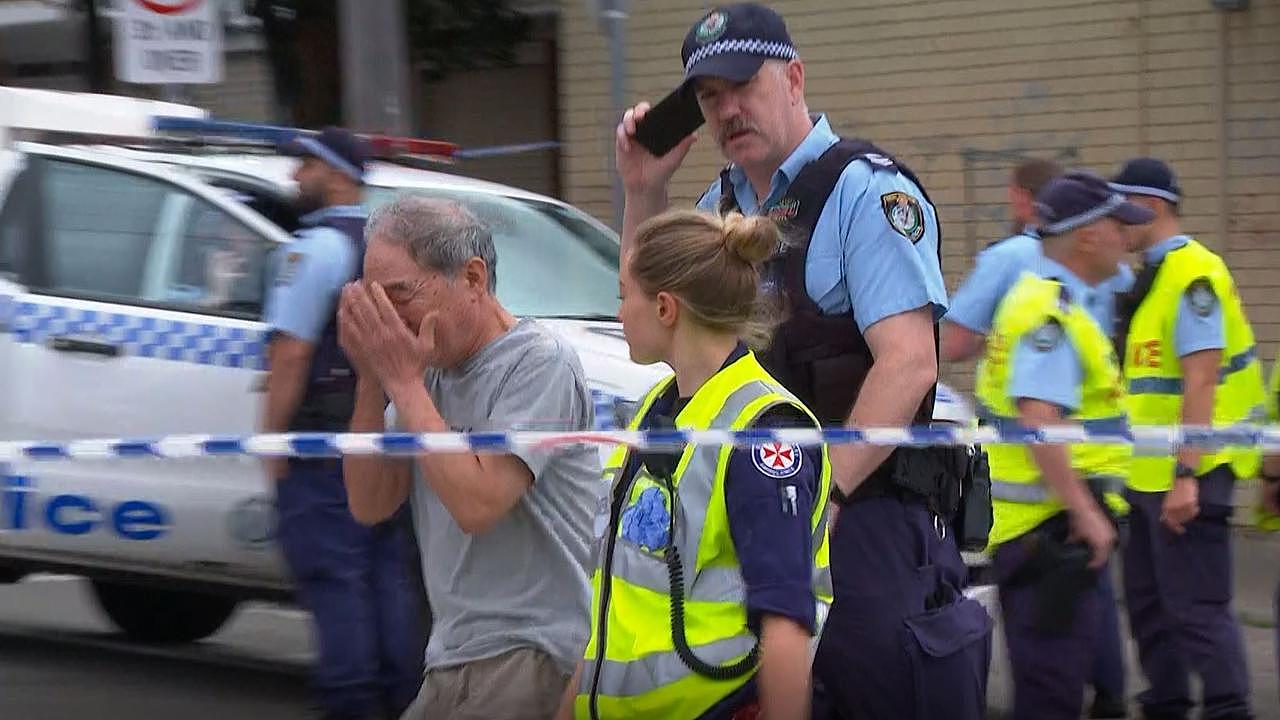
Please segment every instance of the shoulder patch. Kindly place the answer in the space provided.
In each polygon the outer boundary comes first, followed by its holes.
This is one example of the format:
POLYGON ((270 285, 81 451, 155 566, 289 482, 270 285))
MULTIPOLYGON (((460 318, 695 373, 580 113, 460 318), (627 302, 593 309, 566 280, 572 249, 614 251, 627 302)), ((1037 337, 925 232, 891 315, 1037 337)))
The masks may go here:
POLYGON ((874 166, 885 168, 892 168, 896 167, 895 163, 889 158, 883 155, 876 153, 866 153, 860 157, 874 166))
POLYGON ((803 460, 803 453, 798 445, 785 443, 771 442, 753 446, 751 451, 754 466, 763 474, 770 477, 780 479, 791 477, 795 475, 800 471, 803 460))
POLYGON ((891 227, 897 232, 916 244, 923 235, 925 230, 923 214, 919 201, 910 194, 903 192, 891 192, 881 196, 882 209, 891 227))
POLYGON ((275 281, 275 286, 286 286, 292 283, 297 274, 297 270, 304 256, 303 253, 296 251, 289 251, 286 256, 275 281))
POLYGON ((1189 304, 1195 314, 1201 317, 1208 317, 1217 306, 1218 298, 1216 293, 1208 279, 1203 276, 1193 281, 1186 290, 1186 296, 1189 304))
POLYGON ((1037 350, 1043 352, 1047 352, 1055 348, 1062 340, 1064 332, 1061 324, 1055 319, 1051 318, 1032 333, 1031 340, 1033 347, 1037 350))

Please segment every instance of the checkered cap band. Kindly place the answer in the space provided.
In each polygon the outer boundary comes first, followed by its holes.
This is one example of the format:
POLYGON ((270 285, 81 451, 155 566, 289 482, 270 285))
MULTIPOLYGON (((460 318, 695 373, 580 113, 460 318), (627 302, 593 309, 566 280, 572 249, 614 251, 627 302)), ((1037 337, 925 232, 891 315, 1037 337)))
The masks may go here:
POLYGON ((789 60, 798 58, 799 54, 792 44, 766 41, 757 39, 729 39, 714 42, 699 48, 691 55, 685 66, 686 74, 698 63, 708 58, 728 53, 733 53, 753 55, 789 60))

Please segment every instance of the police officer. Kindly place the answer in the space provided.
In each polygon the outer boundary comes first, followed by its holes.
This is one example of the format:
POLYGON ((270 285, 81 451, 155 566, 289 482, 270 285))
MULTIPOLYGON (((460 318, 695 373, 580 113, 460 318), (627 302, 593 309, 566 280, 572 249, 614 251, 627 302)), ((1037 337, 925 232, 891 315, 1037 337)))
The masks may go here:
MULTIPOLYGON (((765 367, 828 425, 901 425, 929 423, 937 377, 937 321, 945 311, 937 212, 911 171, 866 141, 838 137, 826 115, 810 113, 805 101, 805 68, 780 16, 759 4, 743 3, 714 8, 691 26, 680 53, 685 72, 679 96, 697 104, 713 138, 730 163, 697 203, 701 209, 769 216, 795 241, 769 264, 768 279, 785 297, 790 314, 760 358, 765 367)), ((833 499, 841 505, 831 539, 836 601, 817 650, 815 675, 842 717, 897 718, 915 716, 982 717, 992 621, 980 604, 961 593, 966 571, 955 542, 945 528, 959 481, 937 467, 949 457, 945 452, 845 444, 831 447, 833 499)), ((651 108, 643 103, 627 111, 617 129, 616 156, 626 195, 622 252, 629 252, 638 223, 666 209, 668 182, 694 143, 694 134, 657 158, 636 137, 651 108)))
MULTIPOLYGON (((412 701, 420 679, 415 603, 406 572, 406 538, 401 524, 393 521, 369 528, 357 523, 348 509, 340 459, 290 459, 273 460, 268 467, 276 485, 280 544, 302 605, 313 614, 317 629, 318 663, 313 679, 327 719, 395 717, 412 701)), ((301 230, 287 247, 267 304, 266 320, 272 330, 268 348, 270 367, 262 427, 265 432, 306 431, 339 432, 347 429, 354 402, 354 373, 337 343, 335 307, 341 287, 358 275, 364 254, 362 191, 366 155, 360 140, 342 129, 327 128, 316 136, 301 136, 281 150, 302 158, 294 174, 303 211, 301 230)))
MULTIPOLYGON (((1232 611, 1230 529, 1235 481, 1257 472, 1259 453, 1251 448, 1203 449, 1184 445, 1171 456, 1134 457, 1125 494, 1132 508, 1129 541, 1124 549, 1124 586, 1131 626, 1150 687, 1138 697, 1148 718, 1183 718, 1192 706, 1188 676, 1193 671, 1203 680, 1204 718, 1251 718, 1247 669, 1240 626, 1232 611)), ((1131 242, 1145 262, 1130 293, 1122 299, 1119 313, 1129 419, 1135 425, 1227 425, 1261 417, 1265 394, 1254 336, 1225 261, 1179 230, 1181 194, 1175 175, 1165 163, 1152 158, 1137 158, 1125 164, 1111 186, 1154 212, 1152 223, 1131 228, 1131 242)))
MULTIPOLYGON (((1273 532, 1280 531, 1280 454, 1270 454, 1263 459, 1259 504, 1255 508, 1255 524, 1264 531, 1273 532)), ((1267 394, 1267 415, 1269 424, 1280 423, 1280 359, 1276 359, 1272 369, 1267 394)), ((1276 642, 1275 646, 1277 665, 1280 670, 1280 585, 1278 585, 1275 598, 1276 642)))
MULTIPOLYGON (((995 520, 990 540, 1015 688, 1014 718, 1079 718, 1105 604, 1115 602, 1098 581, 1097 571, 1104 569, 1118 535, 1103 507, 1116 514, 1126 509, 1119 495, 1131 450, 1123 445, 1034 446, 997 444, 989 446, 995 520)), ((997 308, 976 383, 980 418, 1007 432, 1073 421, 1100 432, 1123 432, 1121 371, 1109 336, 1088 307, 1090 298, 1100 295, 1127 248, 1121 225, 1146 223, 1153 215, 1110 190, 1103 178, 1079 171, 1051 181, 1040 194, 1044 254, 1035 272, 1024 272, 997 308)))
MULTIPOLYGON (((605 469, 615 479, 602 562, 593 577, 594 619, 574 703, 578 718, 723 720, 742 717, 807 718, 810 711, 810 662, 812 643, 831 600, 826 508, 831 473, 826 447, 765 442, 749 447, 690 446, 668 455, 618 448, 605 469)), ((645 394, 630 429, 742 429, 818 425, 812 413, 763 369, 750 347, 766 344, 770 326, 761 320, 760 267, 781 241, 777 227, 765 218, 732 215, 724 220, 690 210, 676 210, 643 223, 620 274, 621 320, 632 358, 641 363, 666 362, 675 372, 645 394)))
MULTIPOLYGON (((1042 252, 1035 198, 1049 182, 1063 173, 1063 168, 1052 160, 1034 159, 1022 162, 1012 172, 1008 189, 1010 210, 1015 222, 1016 234, 991 244, 975 258, 975 267, 956 292, 942 326, 941 355, 949 362, 967 361, 982 353, 996 308, 1024 271, 1041 272, 1042 252)), ((1124 652, 1110 564, 1098 573, 1103 597, 1098 636, 1090 682, 1095 691, 1089 718, 1126 718, 1124 652)), ((1131 288, 1134 276, 1128 264, 1121 261, 1112 275, 1079 299, 1102 328, 1110 335, 1114 324, 1115 295, 1131 288)))

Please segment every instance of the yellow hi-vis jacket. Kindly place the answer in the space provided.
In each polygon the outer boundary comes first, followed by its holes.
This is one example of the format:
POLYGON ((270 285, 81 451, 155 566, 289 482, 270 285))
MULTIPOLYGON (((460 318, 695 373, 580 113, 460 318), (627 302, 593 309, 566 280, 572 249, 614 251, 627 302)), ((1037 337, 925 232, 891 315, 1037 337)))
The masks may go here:
MULTIPOLYGON (((1013 429, 1020 426, 1016 399, 1010 396, 1013 354, 1019 351, 1023 338, 1054 322, 1062 330, 1062 340, 1074 348, 1083 369, 1081 407, 1063 421, 1082 424, 1086 430, 1111 433, 1126 429, 1122 409, 1123 391, 1113 345, 1091 315, 1082 307, 1070 300, 1063 285, 1028 272, 1023 275, 998 306, 989 335, 986 353, 979 365, 976 393, 983 419, 999 428, 1013 429)), ((994 522, 988 543, 990 549, 1021 536, 1063 510, 1063 506, 1042 482, 1040 469, 1025 445, 1001 443, 987 446, 991 474, 994 522)), ((1087 477, 1110 482, 1105 497, 1112 510, 1121 515, 1129 509, 1120 494, 1132 451, 1129 445, 1079 443, 1070 447, 1071 465, 1082 480, 1087 477)))
MULTIPOLYGON (((648 548, 622 536, 621 512, 613 516, 601 549, 602 559, 592 578, 592 629, 575 704, 576 718, 672 719, 697 717, 744 684, 758 668, 733 678, 715 679, 693 672, 679 654, 673 634, 673 605, 668 553, 677 553, 684 567, 680 584, 686 644, 698 661, 724 667, 748 657, 758 641, 747 625, 745 586, 730 530, 723 489, 732 446, 700 445, 686 446, 669 481, 651 475, 643 464, 632 461, 633 452, 620 446, 607 464, 605 476, 615 478, 614 492, 626 493, 623 508, 653 502, 656 492, 674 529, 665 547, 648 548)), ((766 372, 751 352, 721 370, 697 390, 675 420, 677 429, 746 429, 767 410, 786 403, 799 409, 818 426, 818 419, 766 372)), ((813 539, 813 589, 820 623, 832 601, 827 532, 827 500, 830 490, 830 466, 823 446, 819 488, 811 515, 813 539)), ((647 393, 629 427, 638 430, 651 407, 673 380, 669 377, 647 393)))

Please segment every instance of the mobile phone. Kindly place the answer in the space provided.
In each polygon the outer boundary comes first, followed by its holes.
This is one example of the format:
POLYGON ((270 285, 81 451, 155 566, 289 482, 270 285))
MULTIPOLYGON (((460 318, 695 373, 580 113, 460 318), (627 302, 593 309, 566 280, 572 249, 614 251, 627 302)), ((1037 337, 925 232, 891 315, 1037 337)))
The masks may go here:
POLYGON ((704 118, 696 99, 691 92, 676 90, 669 94, 649 110, 636 127, 635 139, 655 156, 660 157, 665 155, 703 124, 704 118))

